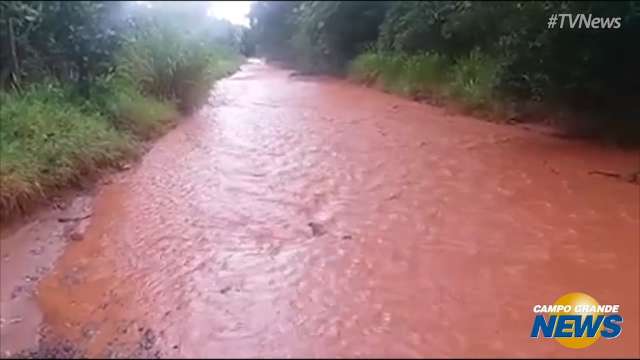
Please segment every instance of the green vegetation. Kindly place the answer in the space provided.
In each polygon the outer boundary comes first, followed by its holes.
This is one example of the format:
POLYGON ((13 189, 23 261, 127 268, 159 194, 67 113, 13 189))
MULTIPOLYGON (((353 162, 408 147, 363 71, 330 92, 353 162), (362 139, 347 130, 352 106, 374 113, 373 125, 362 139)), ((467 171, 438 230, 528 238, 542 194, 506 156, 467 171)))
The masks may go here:
POLYGON ((475 51, 468 55, 460 58, 456 61, 452 67, 451 73, 450 94, 461 99, 467 104, 474 106, 481 106, 488 105, 493 101, 495 101, 494 94, 499 77, 500 65, 493 59, 479 52, 475 51))
POLYGON ((20 93, 1 94, 0 120, 1 122, 0 141, 2 148, 2 158, 0 164, 0 177, 2 188, 0 195, 0 206, 4 209, 12 209, 27 201, 44 194, 53 187, 74 182, 81 176, 101 166, 112 163, 132 153, 133 147, 132 138, 115 130, 99 113, 87 111, 70 100, 70 95, 58 85, 53 85, 34 87, 20 93))
POLYGON ((164 101, 152 96, 144 96, 131 82, 121 79, 109 79, 95 85, 91 92, 91 99, 96 99, 87 103, 93 112, 101 114, 115 129, 123 133, 128 133, 139 139, 148 140, 163 133, 179 116, 176 105, 169 101, 164 101))
POLYGON ((447 74, 451 67, 447 59, 440 55, 427 53, 413 55, 395 54, 390 52, 384 53, 370 51, 363 53, 353 60, 349 68, 349 73, 355 80, 369 84, 374 84, 380 86, 386 90, 396 92, 415 97, 439 95, 444 92, 444 85, 447 80, 447 74))
POLYGON ((117 59, 122 76, 132 82, 137 82, 142 92, 160 99, 176 103, 181 111, 189 112, 201 106, 207 99, 209 90, 213 81, 227 75, 235 70, 240 61, 239 55, 225 47, 204 42, 198 37, 182 35, 178 29, 163 27, 140 33, 135 42, 130 42, 125 46, 117 59))
POLYGON ((515 118, 540 118, 526 109, 539 109, 572 114, 571 130, 583 135, 614 138, 622 142, 639 142, 640 136, 639 107, 634 105, 640 97, 640 47, 635 46, 640 35, 640 7, 633 1, 486 2, 452 1, 400 1, 396 2, 302 1, 281 3, 268 1, 255 4, 251 11, 253 37, 256 41, 258 54, 269 58, 287 61, 293 66, 308 71, 348 73, 357 80, 381 86, 386 90, 414 96, 442 96, 454 99, 473 109, 514 108, 515 118), (620 18, 620 28, 616 29, 558 28, 548 29, 547 22, 551 14, 583 14, 606 18, 620 18))
POLYGON ((351 64, 349 70, 350 76, 358 81, 379 86, 386 90, 415 98, 441 98, 446 97, 455 98, 471 109, 488 107, 496 102, 496 86, 500 71, 500 66, 498 62, 474 50, 474 52, 451 63, 446 57, 435 53, 427 53, 412 55, 408 55, 400 53, 390 53, 366 52, 355 58, 351 64))
POLYGON ((287 61, 306 71, 342 72, 348 61, 364 50, 366 45, 376 40, 379 26, 384 18, 388 3, 376 1, 293 1, 289 2, 261 1, 253 4, 250 15, 257 53, 276 60, 287 61))
POLYGON ((205 103, 213 82, 233 72, 242 61, 239 53, 242 30, 228 23, 207 18, 201 4, 187 7, 169 3, 148 8, 131 3, 105 2, 4 2, 0 3, 0 24, 2 44, 0 75, 0 213, 8 213, 47 195, 53 190, 76 182, 100 168, 115 164, 138 153, 140 142, 161 135, 184 113, 192 112, 205 103))
POLYGON ((442 91, 442 87, 446 80, 446 73, 448 65, 448 60, 443 56, 432 53, 424 53, 407 57, 405 65, 406 71, 405 77, 407 84, 405 92, 409 94, 422 96, 435 95, 442 91))

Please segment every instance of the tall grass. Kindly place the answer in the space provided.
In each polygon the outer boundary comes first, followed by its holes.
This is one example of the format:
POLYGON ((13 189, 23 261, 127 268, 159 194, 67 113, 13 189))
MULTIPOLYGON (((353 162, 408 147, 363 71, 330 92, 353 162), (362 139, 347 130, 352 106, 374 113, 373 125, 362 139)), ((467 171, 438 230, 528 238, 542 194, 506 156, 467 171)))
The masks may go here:
POLYGON ((350 76, 357 81, 371 84, 377 80, 382 70, 382 54, 375 52, 365 52, 354 59, 349 65, 348 71, 350 76))
POLYGON ((473 51, 468 56, 458 59, 453 66, 451 70, 451 80, 449 84, 449 91, 452 96, 461 100, 467 105, 474 107, 485 107, 490 105, 495 98, 495 90, 499 82, 500 66, 497 61, 477 51, 473 51))
POLYGON ((134 143, 132 138, 115 130, 106 118, 97 113, 87 112, 70 100, 70 96, 67 90, 56 84, 34 86, 23 94, 9 93, 0 93, 0 150, 2 154, 0 164, 0 210, 8 211, 45 194, 52 189, 75 182, 82 176, 102 166, 109 164, 134 153, 134 143))
POLYGON ((160 99, 174 102, 182 112, 191 112, 205 103, 208 97, 210 87, 214 81, 235 71, 240 61, 240 56, 221 46, 213 46, 196 37, 189 36, 172 29, 158 27, 151 31, 144 32, 135 40, 124 47, 118 57, 118 62, 121 74, 132 82, 137 83, 142 92, 160 99))
POLYGON ((351 63, 350 70, 352 76, 368 83, 374 83, 381 86, 386 90, 396 92, 403 92, 406 84, 405 79, 406 71, 405 66, 407 59, 406 55, 388 53, 374 52, 370 52, 359 56, 351 63))
POLYGON ((435 95, 442 92, 447 80, 449 65, 448 59, 441 55, 434 53, 422 53, 424 54, 415 55, 407 58, 404 64, 404 71, 405 93, 408 95, 435 95))
POLYGON ((452 61, 437 53, 426 53, 411 55, 389 53, 367 52, 357 57, 350 65, 349 69, 351 77, 358 81, 381 86, 386 90, 393 92, 411 96, 446 96, 461 100, 464 104, 476 107, 488 106, 495 96, 495 90, 499 77, 500 66, 498 62, 478 52, 473 52, 467 56, 452 61))
POLYGON ((168 101, 163 101, 151 96, 145 96, 127 79, 116 76, 115 78, 103 79, 92 88, 92 100, 89 104, 93 110, 105 115, 117 130, 127 132, 139 139, 147 140, 162 134, 179 116, 176 105, 168 101))
POLYGON ((228 48, 212 46, 174 30, 149 32, 125 46, 117 56, 117 71, 92 83, 87 97, 79 96, 77 90, 56 82, 29 88, 20 92, 0 92, 0 213, 5 214, 47 195, 50 191, 78 181, 83 176, 100 168, 117 162, 136 153, 136 145, 162 133, 179 117, 179 112, 192 112, 207 101, 213 82, 235 71, 241 62, 241 57, 228 48))

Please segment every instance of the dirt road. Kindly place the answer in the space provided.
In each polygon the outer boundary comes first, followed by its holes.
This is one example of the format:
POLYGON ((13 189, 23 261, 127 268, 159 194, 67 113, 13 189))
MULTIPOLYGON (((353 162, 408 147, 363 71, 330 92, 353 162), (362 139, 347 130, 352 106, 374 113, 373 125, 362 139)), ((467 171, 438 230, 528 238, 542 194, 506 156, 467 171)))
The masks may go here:
POLYGON ((73 343, 91 356, 146 355, 193 357, 208 356, 582 356, 639 355, 640 187, 605 176, 589 174, 591 170, 628 172, 638 168, 638 155, 555 138, 513 127, 490 124, 335 79, 290 76, 290 72, 254 62, 217 85, 212 104, 158 141, 140 163, 98 191, 84 236, 70 243, 52 271, 39 284, 36 298, 49 332, 73 343), (551 340, 530 340, 534 304, 552 304, 561 294, 584 291, 603 303, 620 304, 625 319, 622 336, 614 340, 601 339, 588 349, 570 350, 551 340))

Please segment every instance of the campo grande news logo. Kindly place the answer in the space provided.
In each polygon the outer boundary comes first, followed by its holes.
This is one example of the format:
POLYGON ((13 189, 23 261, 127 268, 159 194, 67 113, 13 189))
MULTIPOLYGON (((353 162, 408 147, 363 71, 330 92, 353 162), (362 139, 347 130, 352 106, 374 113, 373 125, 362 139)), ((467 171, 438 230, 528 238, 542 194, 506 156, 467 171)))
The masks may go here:
POLYGON ((622 330, 623 317, 619 314, 621 305, 600 305, 594 298, 587 294, 579 292, 573 292, 562 296, 556 300, 553 305, 536 305, 532 308, 535 315, 530 336, 532 338, 546 338, 555 339, 565 347, 576 349, 586 348, 594 343, 601 337, 608 340, 616 338, 621 334, 622 330), (543 314, 547 314, 546 318, 543 314))

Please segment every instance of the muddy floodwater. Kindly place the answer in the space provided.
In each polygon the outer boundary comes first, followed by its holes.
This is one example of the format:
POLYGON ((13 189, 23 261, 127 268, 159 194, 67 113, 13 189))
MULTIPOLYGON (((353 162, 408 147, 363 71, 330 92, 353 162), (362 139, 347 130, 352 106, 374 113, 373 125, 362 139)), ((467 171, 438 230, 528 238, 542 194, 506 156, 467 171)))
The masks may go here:
POLYGON ((516 127, 489 123, 336 79, 302 76, 258 62, 251 62, 230 78, 218 82, 209 105, 159 140, 138 164, 97 189, 88 209, 78 210, 79 216, 88 213, 79 234, 66 232, 57 221, 31 223, 3 233, 2 284, 2 344, 5 357, 36 340, 40 321, 51 338, 63 340, 87 356, 270 357, 398 356, 639 356, 640 186, 589 171, 628 173, 640 167, 639 154, 563 139, 516 127), (571 350, 552 340, 530 339, 534 304, 551 304, 563 294, 582 291, 604 304, 620 304, 624 319, 622 336, 614 340, 601 339, 587 349, 571 350), (36 235, 41 240, 71 237, 43 271, 30 295, 10 295, 25 279, 15 279, 35 256, 24 256, 36 235))

